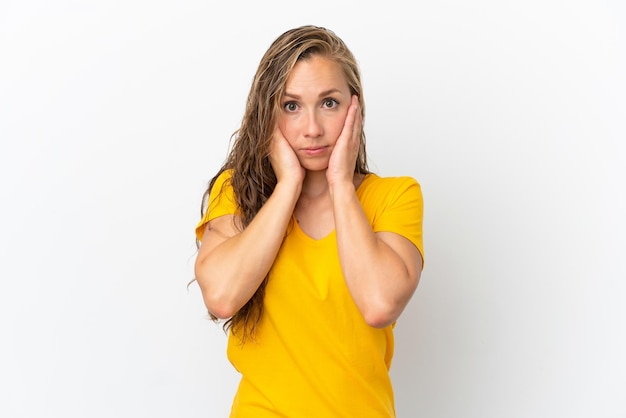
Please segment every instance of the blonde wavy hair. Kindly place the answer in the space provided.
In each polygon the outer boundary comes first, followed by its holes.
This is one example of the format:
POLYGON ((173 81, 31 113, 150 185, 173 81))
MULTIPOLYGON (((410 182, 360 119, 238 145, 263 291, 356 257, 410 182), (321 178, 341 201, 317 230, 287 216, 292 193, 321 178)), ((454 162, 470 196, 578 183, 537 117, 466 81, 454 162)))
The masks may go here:
MULTIPOLYGON (((232 170, 230 181, 238 208, 236 219, 236 229, 243 230, 248 226, 274 190, 277 180, 269 159, 270 146, 274 127, 279 113, 287 79, 296 64, 313 56, 319 56, 335 61, 342 69, 352 94, 358 97, 363 118, 365 109, 360 72, 356 59, 343 41, 332 31, 322 27, 308 25, 288 30, 277 38, 262 57, 251 86, 241 124, 231 137, 231 149, 224 164, 210 181, 202 198, 201 217, 206 213, 209 194, 221 192, 212 190, 214 184, 219 175, 226 170, 232 170)), ((252 298, 233 316, 224 323, 224 328, 239 336, 242 342, 253 336, 263 313, 263 300, 268 277, 266 276, 252 298)), ((365 146, 365 135, 362 129, 359 153, 355 166, 355 172, 361 174, 369 174, 365 146)), ((209 312, 213 321, 218 319, 209 312)))

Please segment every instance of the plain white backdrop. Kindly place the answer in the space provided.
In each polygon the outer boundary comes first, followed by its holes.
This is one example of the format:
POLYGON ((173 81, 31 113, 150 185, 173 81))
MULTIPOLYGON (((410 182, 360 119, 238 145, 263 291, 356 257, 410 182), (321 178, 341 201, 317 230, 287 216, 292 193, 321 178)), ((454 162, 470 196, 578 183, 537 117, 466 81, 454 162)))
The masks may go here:
POLYGON ((413 175, 422 185, 425 202, 424 228, 426 263, 420 286, 396 328, 397 347, 392 369, 399 417, 460 418, 626 417, 626 269, 624 265, 626 214, 626 13, 623 1, 572 0, 399 2, 325 1, 298 3, 283 1, 215 2, 206 0, 1 1, 0 8, 0 417, 226 417, 238 378, 225 356, 226 335, 207 318, 197 286, 185 287, 193 277, 194 235, 202 191, 227 154, 229 135, 238 127, 252 76, 265 49, 284 30, 307 23, 332 28, 351 48, 361 64, 367 108, 366 129, 371 168, 382 175, 413 175))

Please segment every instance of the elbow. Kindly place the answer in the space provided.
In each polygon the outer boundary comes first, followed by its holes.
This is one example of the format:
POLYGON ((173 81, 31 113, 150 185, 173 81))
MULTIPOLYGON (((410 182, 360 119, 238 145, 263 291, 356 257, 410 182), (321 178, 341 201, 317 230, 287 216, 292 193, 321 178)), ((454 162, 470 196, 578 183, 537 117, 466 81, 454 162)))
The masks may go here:
POLYGON ((381 304, 378 306, 370 307, 362 312, 364 320, 370 327, 377 328, 384 328, 394 323, 402 312, 395 307, 389 304, 381 304))
POLYGON ((195 277, 201 291, 204 304, 210 314, 218 319, 226 319, 230 318, 236 314, 240 307, 235 305, 234 301, 231 301, 227 294, 224 294, 213 286, 211 286, 211 280, 206 271, 204 271, 196 266, 195 277))
POLYGON ((392 324, 396 321, 396 317, 385 315, 371 315, 367 316, 364 316, 366 322, 370 327, 377 328, 384 328, 392 324))
POLYGON ((371 298, 362 306, 361 312, 366 323, 370 326, 376 328, 384 328, 395 323, 402 313, 410 300, 414 292, 417 285, 417 280, 410 284, 404 291, 394 296, 389 295, 385 297, 381 295, 377 297, 371 298))
POLYGON ((226 319, 230 318, 236 314, 237 310, 225 303, 220 303, 220 301, 216 301, 210 300, 206 297, 203 297, 205 305, 209 313, 218 319, 226 319))
POLYGON ((211 315, 219 319, 228 319, 235 315, 239 309, 239 306, 236 306, 234 302, 229 299, 227 295, 223 295, 213 289, 209 289, 200 285, 204 304, 211 315))
POLYGON ((230 318, 236 314, 240 307, 235 304, 227 295, 221 295, 218 291, 204 288, 200 286, 204 303, 209 313, 219 319, 226 319, 230 318))

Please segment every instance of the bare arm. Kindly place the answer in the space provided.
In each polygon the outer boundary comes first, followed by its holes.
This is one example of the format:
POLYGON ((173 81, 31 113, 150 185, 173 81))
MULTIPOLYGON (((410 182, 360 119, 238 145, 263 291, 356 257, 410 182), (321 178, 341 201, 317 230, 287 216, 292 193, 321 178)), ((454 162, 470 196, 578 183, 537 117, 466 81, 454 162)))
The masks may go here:
POLYGON ((382 232, 374 233, 357 198, 353 179, 362 123, 357 101, 353 99, 343 130, 338 140, 330 160, 327 175, 331 195, 340 262, 346 283, 355 303, 369 325, 376 327, 384 327, 392 323, 399 317, 416 289, 421 273, 422 259, 418 250, 408 239, 391 232, 382 232))
POLYGON ((354 185, 350 183, 342 187, 336 186, 332 194, 337 241, 341 266, 348 287, 353 299, 369 325, 376 327, 384 327, 394 322, 400 315, 408 303, 418 284, 421 272, 422 262, 421 255, 412 242, 397 234, 390 232, 382 232, 374 233, 355 194, 354 185))
POLYGON ((241 232, 235 229, 233 215, 225 215, 212 220, 207 224, 195 266, 195 274, 208 310, 218 318, 230 318, 252 297, 272 266, 284 237, 296 203, 300 194, 304 173, 298 161, 283 136, 278 130, 273 144, 271 159, 278 181, 272 194, 248 226, 241 232))

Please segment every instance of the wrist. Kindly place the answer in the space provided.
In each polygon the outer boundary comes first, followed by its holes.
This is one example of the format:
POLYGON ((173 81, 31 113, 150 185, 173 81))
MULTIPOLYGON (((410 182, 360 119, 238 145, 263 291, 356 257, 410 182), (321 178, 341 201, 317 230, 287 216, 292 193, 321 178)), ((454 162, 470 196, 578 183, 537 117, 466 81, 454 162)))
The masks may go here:
POLYGON ((290 196, 294 196, 298 197, 300 194, 302 186, 302 182, 296 179, 287 177, 282 179, 278 181, 274 189, 273 194, 280 195, 290 196))
POLYGON ((355 187, 354 182, 351 178, 350 180, 339 181, 329 184, 330 195, 333 200, 337 199, 341 199, 345 197, 352 197, 355 193, 355 187))

